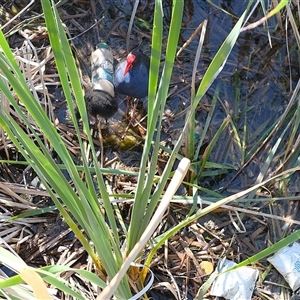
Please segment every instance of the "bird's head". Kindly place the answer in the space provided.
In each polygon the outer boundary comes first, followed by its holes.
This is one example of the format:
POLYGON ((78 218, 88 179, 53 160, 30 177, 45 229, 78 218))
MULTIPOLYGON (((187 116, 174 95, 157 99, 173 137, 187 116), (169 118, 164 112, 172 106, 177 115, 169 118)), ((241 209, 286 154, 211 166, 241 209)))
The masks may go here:
POLYGON ((126 62, 126 66, 124 70, 123 76, 124 76, 132 69, 133 65, 136 60, 137 56, 132 53, 129 53, 126 60, 127 64, 126 62))

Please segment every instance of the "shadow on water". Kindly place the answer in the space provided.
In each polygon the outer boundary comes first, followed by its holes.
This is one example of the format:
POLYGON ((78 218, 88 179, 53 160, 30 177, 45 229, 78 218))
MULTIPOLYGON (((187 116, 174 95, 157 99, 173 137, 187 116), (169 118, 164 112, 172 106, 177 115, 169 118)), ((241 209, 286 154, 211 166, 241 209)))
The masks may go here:
MULTIPOLYGON (((257 142, 282 114, 289 101, 290 91, 295 86, 299 76, 299 68, 297 63, 298 55, 296 50, 290 52, 290 62, 287 58, 287 50, 286 39, 290 50, 295 42, 291 29, 283 34, 277 27, 277 20, 273 18, 268 21, 268 27, 262 26, 241 34, 224 68, 201 101, 205 105, 209 106, 217 87, 220 88, 217 107, 214 113, 210 131, 212 135, 219 127, 226 116, 230 115, 239 135, 240 140, 245 142, 245 151, 241 147, 233 134, 231 126, 223 133, 210 157, 211 161, 233 165, 238 169, 249 159, 251 151, 257 142), (290 88, 290 79, 293 84, 290 88)), ((248 1, 214 1, 215 7, 206 1, 186 1, 184 18, 179 47, 188 40, 196 28, 204 19, 208 19, 208 24, 203 48, 199 62, 197 75, 198 85, 210 62, 248 4, 248 1)), ((190 87, 192 70, 198 44, 199 36, 197 36, 180 55, 174 69, 173 85, 184 86, 189 86, 183 92, 169 98, 168 103, 171 110, 176 114, 178 109, 186 108, 190 102, 190 87)), ((262 151, 234 181, 228 185, 228 192, 250 186, 255 181, 266 158, 268 151, 262 151)), ((201 184, 214 189, 225 187, 234 174, 227 174, 214 178, 201 179, 201 184)), ((199 110, 196 115, 196 121, 203 125, 208 113, 203 110, 199 110)), ((260 6, 249 21, 254 22, 264 16, 260 6)), ((183 126, 184 119, 180 119, 171 125, 175 128, 183 126)), ((208 140, 212 137, 208 136, 208 140)))

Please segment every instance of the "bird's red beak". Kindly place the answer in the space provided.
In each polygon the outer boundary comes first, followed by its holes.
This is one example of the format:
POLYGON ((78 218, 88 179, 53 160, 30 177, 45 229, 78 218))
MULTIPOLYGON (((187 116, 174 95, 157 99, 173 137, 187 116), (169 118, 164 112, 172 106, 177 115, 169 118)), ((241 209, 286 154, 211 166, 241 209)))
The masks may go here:
POLYGON ((124 76, 130 71, 133 66, 134 60, 135 62, 136 56, 134 54, 130 53, 129 55, 128 53, 127 60, 126 59, 127 63, 123 73, 123 77, 124 76))

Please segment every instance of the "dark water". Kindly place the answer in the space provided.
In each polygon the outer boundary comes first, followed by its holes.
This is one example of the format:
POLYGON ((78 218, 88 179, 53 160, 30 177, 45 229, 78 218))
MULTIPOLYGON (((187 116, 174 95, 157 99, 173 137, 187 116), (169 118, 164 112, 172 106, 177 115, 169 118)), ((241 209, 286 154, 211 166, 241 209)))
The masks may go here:
MULTIPOLYGON (((290 51, 291 64, 287 59, 286 33, 290 49, 295 43, 291 29, 286 32, 281 32, 277 25, 277 21, 274 17, 268 21, 268 26, 261 26, 241 34, 227 61, 226 65, 202 100, 202 103, 209 105, 217 87, 220 87, 219 100, 213 116, 212 125, 210 129, 213 135, 227 115, 230 114, 239 134, 241 140, 245 139, 247 154, 270 126, 280 117, 288 103, 291 91, 295 86, 299 77, 298 51, 290 51), (291 77, 291 87, 289 81, 291 77)), ((186 2, 184 20, 180 42, 185 42, 204 19, 209 20, 203 48, 198 68, 198 75, 200 79, 219 48, 247 6, 248 1, 213 1, 215 5, 225 10, 228 14, 204 1, 186 2)), ((230 126, 222 135, 211 156, 210 161, 231 164, 238 168, 244 164, 245 160, 233 136, 230 126)), ((228 185, 228 190, 235 190, 247 187, 254 182, 265 160, 268 151, 262 151, 255 159, 235 181, 228 185)), ((199 37, 198 35, 182 53, 181 58, 184 62, 175 72, 181 78, 189 82, 199 37)), ((234 174, 229 174, 222 178, 210 178, 207 182, 207 187, 215 189, 225 187, 234 174)), ((264 15, 259 5, 250 20, 251 23, 258 20, 264 15)), ((207 113, 199 110, 197 114, 197 120, 201 125, 206 121, 207 113)), ((178 107, 178 103, 170 99, 167 103, 173 108, 178 107)), ((189 98, 189 88, 180 98, 189 98)))

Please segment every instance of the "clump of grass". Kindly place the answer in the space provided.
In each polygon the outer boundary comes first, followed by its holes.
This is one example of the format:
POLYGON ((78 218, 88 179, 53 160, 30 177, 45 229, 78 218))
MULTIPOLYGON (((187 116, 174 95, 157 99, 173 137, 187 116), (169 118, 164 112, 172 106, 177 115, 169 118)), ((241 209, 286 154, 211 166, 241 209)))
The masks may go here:
MULTIPOLYGON (((198 162, 199 153, 209 127, 218 97, 217 89, 201 137, 195 138, 195 111, 201 100, 222 69, 249 15, 252 0, 224 42, 210 64, 197 90, 192 84, 191 106, 186 118, 186 124, 171 153, 162 175, 157 180, 155 176, 160 146, 160 129, 176 53, 183 12, 183 1, 174 1, 162 76, 158 76, 162 53, 163 33, 163 10, 161 1, 155 2, 149 88, 147 132, 134 199, 129 228, 126 228, 116 205, 112 204, 111 198, 104 180, 103 169, 99 167, 96 153, 90 131, 83 95, 76 65, 62 24, 54 2, 42 1, 44 14, 52 49, 61 83, 80 146, 82 165, 75 164, 69 152, 48 115, 33 95, 19 67, 2 31, 0 31, 0 67, 4 76, 0 79, 0 88, 7 99, 6 106, 11 105, 18 116, 18 120, 12 117, 9 109, 0 111, 0 123, 4 131, 38 175, 64 219, 87 251, 97 269, 97 275, 85 270, 74 269, 59 265, 33 269, 29 268, 14 252, 0 248, 0 261, 20 274, 0 282, 2 296, 7 298, 13 295, 25 299, 32 297, 32 292, 20 284, 25 282, 33 288, 36 297, 50 292, 43 284, 33 283, 28 277, 41 278, 63 292, 79 299, 85 298, 79 289, 74 290, 58 276, 63 272, 71 271, 104 290, 98 298, 108 298, 113 294, 118 299, 129 299, 132 295, 132 290, 142 290, 149 267, 156 252, 168 239, 184 227, 219 207, 247 196, 252 199, 255 192, 259 187, 297 171, 299 167, 291 168, 279 174, 283 167, 278 167, 276 175, 264 181, 266 171, 280 145, 280 139, 275 143, 255 184, 250 188, 222 199, 220 194, 212 193, 213 199, 205 209, 195 211, 199 201, 199 190, 198 183, 207 168, 212 151, 223 132, 231 126, 238 139, 238 132, 230 116, 226 117, 204 152, 202 161, 198 162), (192 191, 190 197, 194 205, 188 216, 175 227, 152 239, 151 235, 161 220, 168 204, 182 181, 191 161, 189 176, 185 178, 192 191), (91 152, 87 153, 75 115, 72 98, 75 97, 90 147, 91 152), (185 156, 171 180, 174 163, 180 156, 179 151, 185 137, 185 156), (53 148, 62 162, 59 167, 49 152, 48 144, 53 148), (153 246, 145 259, 144 246, 150 241, 153 246), (124 230, 125 240, 120 240, 118 222, 124 230), (72 180, 72 186, 66 179, 61 167, 65 169, 72 180), (93 174, 95 172, 100 194, 100 201, 95 186, 93 174), (133 262, 143 263, 146 267, 139 273, 139 265, 130 265, 133 262), (10 86, 25 110, 21 109, 9 86, 10 86), (28 134, 19 124, 25 124, 28 134), (170 181, 169 187, 162 198, 164 191, 170 181), (43 132, 43 139, 39 132, 43 132)), ((266 136, 263 142, 272 137, 276 137, 281 128, 279 139, 290 130, 291 136, 284 157, 284 162, 290 162, 293 167, 297 161, 297 154, 291 150, 297 149, 298 142, 297 137, 299 118, 299 109, 295 108, 297 89, 283 116, 266 136)), ((296 232, 275 245, 242 262, 239 266, 253 263, 295 240, 300 232, 296 232)), ((204 31, 199 44, 197 56, 199 59, 204 31)), ((278 12, 285 4, 283 0, 277 8, 278 12)), ((204 286, 199 292, 200 296, 208 286, 204 286)), ((194 70, 198 69, 196 60, 194 70)))

